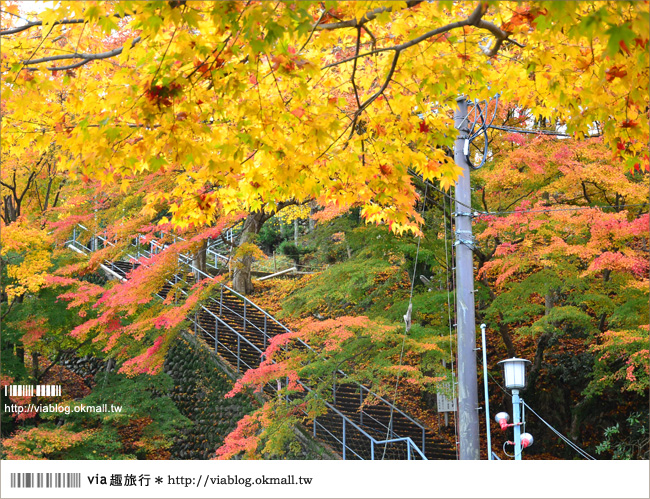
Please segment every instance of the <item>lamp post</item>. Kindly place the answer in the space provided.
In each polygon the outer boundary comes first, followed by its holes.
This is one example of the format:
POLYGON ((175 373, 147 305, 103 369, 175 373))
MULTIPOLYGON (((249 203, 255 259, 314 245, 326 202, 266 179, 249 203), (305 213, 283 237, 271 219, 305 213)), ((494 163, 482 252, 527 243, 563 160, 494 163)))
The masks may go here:
MULTIPOLYGON (((497 421, 501 424, 502 430, 509 426, 513 426, 514 434, 514 453, 515 460, 521 460, 522 441, 521 434, 520 408, 521 400, 519 396, 519 391, 525 389, 527 381, 526 376, 526 366, 531 363, 527 359, 513 358, 499 362, 503 369, 503 374, 506 388, 512 391, 513 415, 513 425, 507 425, 507 420, 503 424, 498 418, 497 421)), ((525 434, 526 438, 525 447, 532 445, 533 438, 529 434, 525 434)), ((506 413, 499 413, 496 418, 503 414, 507 417, 506 413)))

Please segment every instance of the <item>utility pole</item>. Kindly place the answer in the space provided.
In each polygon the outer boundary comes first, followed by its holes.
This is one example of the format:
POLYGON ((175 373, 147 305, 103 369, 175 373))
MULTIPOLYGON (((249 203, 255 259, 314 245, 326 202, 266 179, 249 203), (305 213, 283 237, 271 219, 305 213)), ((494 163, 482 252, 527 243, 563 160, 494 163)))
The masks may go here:
POLYGON ((457 329, 458 384, 458 403, 460 460, 480 460, 479 441, 479 430, 476 349, 473 255, 474 240, 472 235, 470 169, 464 153, 465 141, 468 133, 467 102, 465 97, 460 97, 456 100, 458 106, 454 116, 455 126, 459 131, 454 147, 454 155, 455 163, 462 168, 462 175, 458 179, 455 190, 455 212, 456 228, 454 245, 456 250, 456 283, 457 329))

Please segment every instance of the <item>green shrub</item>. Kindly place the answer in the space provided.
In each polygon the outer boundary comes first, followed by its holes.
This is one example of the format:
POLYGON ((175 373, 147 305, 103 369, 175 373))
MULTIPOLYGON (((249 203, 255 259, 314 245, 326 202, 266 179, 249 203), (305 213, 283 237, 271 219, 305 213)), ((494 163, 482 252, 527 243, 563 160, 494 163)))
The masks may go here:
POLYGON ((314 249, 310 247, 302 247, 298 246, 294 243, 289 241, 284 241, 279 245, 278 250, 279 252, 290 258, 294 261, 296 265, 300 264, 301 257, 307 254, 314 252, 314 249))
POLYGON ((257 237, 257 242, 262 249, 267 253, 271 253, 276 250, 278 246, 286 239, 286 236, 282 236, 280 229, 280 222, 270 218, 262 227, 257 237))

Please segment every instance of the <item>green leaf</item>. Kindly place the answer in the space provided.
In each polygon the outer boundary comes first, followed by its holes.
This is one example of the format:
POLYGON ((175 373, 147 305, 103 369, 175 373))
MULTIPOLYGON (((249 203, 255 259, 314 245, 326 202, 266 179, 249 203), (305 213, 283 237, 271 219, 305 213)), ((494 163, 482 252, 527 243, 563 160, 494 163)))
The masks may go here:
POLYGON ((104 32, 109 34, 114 31, 118 29, 118 26, 113 17, 103 17, 98 20, 98 24, 102 27, 104 32))
POLYGON ((152 171, 156 171, 160 169, 160 168, 168 163, 164 157, 159 156, 152 158, 149 160, 149 164, 151 168, 152 171))
POLYGON ((612 26, 604 33, 610 36, 607 45, 607 53, 610 57, 614 57, 622 47, 620 42, 624 42, 627 47, 631 48, 633 40, 637 36, 634 31, 633 31, 624 25, 622 26, 612 26))
POLYGON ((145 25, 149 26, 153 33, 157 33, 160 29, 163 23, 163 19, 157 15, 153 15, 147 19, 144 23, 145 25))

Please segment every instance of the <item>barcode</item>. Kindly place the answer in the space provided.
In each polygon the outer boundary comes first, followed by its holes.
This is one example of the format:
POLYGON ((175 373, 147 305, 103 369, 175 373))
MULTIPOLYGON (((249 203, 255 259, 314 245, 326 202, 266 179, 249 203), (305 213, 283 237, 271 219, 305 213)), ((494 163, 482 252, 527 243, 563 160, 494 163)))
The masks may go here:
POLYGON ((10 482, 11 488, 77 488, 81 487, 81 473, 11 473, 10 482))
POLYGON ((62 394, 61 389, 61 385, 6 385, 4 388, 4 392, 5 396, 59 396, 62 394))

